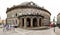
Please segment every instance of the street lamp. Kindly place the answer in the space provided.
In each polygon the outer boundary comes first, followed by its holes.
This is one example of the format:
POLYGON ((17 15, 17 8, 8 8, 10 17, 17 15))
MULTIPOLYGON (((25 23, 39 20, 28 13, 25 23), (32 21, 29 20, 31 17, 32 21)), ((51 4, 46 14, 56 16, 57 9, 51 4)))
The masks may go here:
POLYGON ((55 24, 55 18, 54 16, 53 22, 54 28, 54 33, 55 31, 56 22, 55 24))

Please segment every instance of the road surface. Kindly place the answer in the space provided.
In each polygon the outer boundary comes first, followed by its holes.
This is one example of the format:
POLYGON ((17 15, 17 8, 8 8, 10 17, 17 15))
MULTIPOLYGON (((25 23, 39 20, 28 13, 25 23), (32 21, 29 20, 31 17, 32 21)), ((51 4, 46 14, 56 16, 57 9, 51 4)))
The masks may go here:
POLYGON ((53 32, 53 28, 45 30, 26 30, 18 28, 14 29, 16 30, 7 31, 3 32, 3 29, 0 29, 0 35, 56 35, 54 31, 53 32))

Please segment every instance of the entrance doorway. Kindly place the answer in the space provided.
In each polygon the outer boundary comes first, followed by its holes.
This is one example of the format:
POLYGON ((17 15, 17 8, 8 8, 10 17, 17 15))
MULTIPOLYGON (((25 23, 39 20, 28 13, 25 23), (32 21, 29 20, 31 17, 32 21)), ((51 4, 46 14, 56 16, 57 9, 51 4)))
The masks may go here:
POLYGON ((33 20, 33 27, 36 27, 37 25, 37 19, 35 17, 33 20))
POLYGON ((27 27, 30 27, 30 20, 31 22, 30 18, 27 18, 27 27))
POLYGON ((41 17, 39 20, 39 26, 41 26, 41 17))
POLYGON ((24 25, 24 18, 22 18, 22 28, 24 25))

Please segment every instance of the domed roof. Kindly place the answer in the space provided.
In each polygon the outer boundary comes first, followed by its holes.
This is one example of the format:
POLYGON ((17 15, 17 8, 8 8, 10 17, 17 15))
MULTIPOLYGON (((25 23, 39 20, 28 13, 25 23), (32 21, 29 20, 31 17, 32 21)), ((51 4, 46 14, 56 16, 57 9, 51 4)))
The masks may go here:
POLYGON ((51 13, 47 10, 42 7, 41 7, 37 5, 33 2, 31 1, 32 2, 27 2, 21 3, 21 4, 16 6, 14 5, 13 7, 9 8, 8 7, 6 13, 14 9, 19 8, 33 8, 43 10, 47 12, 51 15, 51 13))

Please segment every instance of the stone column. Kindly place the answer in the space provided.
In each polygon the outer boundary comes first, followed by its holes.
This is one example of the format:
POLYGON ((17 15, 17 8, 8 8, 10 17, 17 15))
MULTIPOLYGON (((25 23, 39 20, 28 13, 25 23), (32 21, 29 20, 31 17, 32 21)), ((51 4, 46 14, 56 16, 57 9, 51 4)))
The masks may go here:
POLYGON ((37 25, 39 28, 39 18, 37 18, 37 25))
POLYGON ((19 26, 19 19, 17 17, 17 26, 19 26))
POLYGON ((24 28, 28 27, 27 26, 26 18, 24 18, 24 28))
POLYGON ((31 18, 31 27, 33 27, 33 18, 31 18))
POLYGON ((20 18, 20 27, 22 27, 22 18, 20 18))

